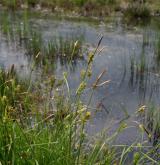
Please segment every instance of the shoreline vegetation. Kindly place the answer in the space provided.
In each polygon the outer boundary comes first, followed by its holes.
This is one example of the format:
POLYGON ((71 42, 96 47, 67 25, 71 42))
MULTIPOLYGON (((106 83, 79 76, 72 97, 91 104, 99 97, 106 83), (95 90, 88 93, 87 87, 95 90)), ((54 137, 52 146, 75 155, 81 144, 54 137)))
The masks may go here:
MULTIPOLYGON (((133 115, 138 118, 141 118, 140 122, 135 121, 135 127, 139 133, 140 140, 136 138, 134 143, 129 145, 123 144, 117 145, 113 144, 118 136, 131 127, 126 120, 120 121, 117 129, 111 134, 108 133, 109 128, 107 128, 96 137, 91 137, 87 134, 86 129, 87 125, 97 111, 99 111, 98 107, 92 107, 91 103, 95 90, 111 83, 109 80, 102 81, 107 70, 102 71, 97 77, 92 85, 88 84, 92 76, 93 63, 94 59, 102 50, 100 47, 103 37, 102 36, 92 50, 83 52, 83 37, 79 36, 71 38, 57 38, 52 39, 48 42, 43 42, 41 34, 37 33, 29 28, 29 23, 25 12, 23 22, 18 22, 15 30, 15 25, 10 22, 7 14, 2 15, 1 28, 1 33, 8 38, 8 42, 13 42, 17 45, 21 43, 27 51, 26 56, 30 59, 31 65, 29 78, 20 78, 13 64, 9 70, 1 69, 0 72, 0 165, 34 165, 42 165, 128 165, 126 164, 139 165, 159 165, 160 161, 160 118, 159 107, 144 105, 140 106, 133 115), (50 73, 50 69, 54 70, 55 65, 57 58, 63 64, 70 66, 75 65, 77 60, 83 60, 83 54, 86 54, 86 66, 79 72, 80 82, 73 93, 68 81, 69 78, 68 73, 64 72, 61 77, 50 73), (42 77, 32 80, 32 76, 40 67, 42 70, 42 77), (90 91, 85 103, 82 100, 83 94, 89 89, 90 91)), ((78 11, 85 6, 87 1, 93 4, 86 16, 96 16, 97 12, 102 11, 106 9, 104 3, 109 3, 108 5, 114 6, 116 2, 121 2, 117 0, 69 0, 59 0, 55 1, 49 0, 43 1, 29 0, 22 3, 22 0, 1 0, 0 2, 4 8, 11 10, 24 9, 35 9, 39 7, 39 2, 42 7, 47 9, 51 8, 52 12, 59 10, 78 11), (70 6, 71 2, 76 2, 75 6, 70 6), (99 9, 93 6, 98 3, 99 9), (53 3, 56 3, 55 7, 53 3)), ((141 20, 151 16, 149 11, 143 5, 137 6, 140 2, 133 3, 130 0, 130 6, 127 6, 127 10, 126 17, 130 19, 139 17, 141 20)), ((133 76, 142 80, 147 68, 144 53, 143 51, 140 62, 136 64, 135 60, 131 58, 131 71, 133 76)), ((156 44, 156 58, 158 62, 160 52, 159 37, 156 44)), ((129 117, 126 111, 126 119, 129 117)), ((105 16, 111 13, 104 13, 105 16)), ((146 6, 148 2, 144 2, 146 6)))
POLYGON ((1 9, 2 8, 12 10, 12 11, 16 11, 17 9, 22 10, 26 9, 31 10, 36 10, 34 11, 53 13, 58 13, 62 14, 67 13, 72 16, 81 16, 98 18, 102 18, 108 16, 119 14, 130 19, 131 18, 138 19, 142 19, 147 18, 151 16, 159 16, 160 14, 160 4, 159 0, 147 0, 149 1, 143 0, 23 0, 0 0, 1 9))
MULTIPOLYGON (((71 100, 71 93, 68 81, 68 76, 66 72, 63 73, 63 77, 60 79, 53 75, 48 75, 45 79, 32 83, 31 78, 28 80, 22 80, 19 78, 13 65, 10 70, 1 70, 0 73, 0 146, 0 164, 4 164, 8 165, 13 164, 29 164, 46 165, 50 164, 61 165, 63 164, 68 165, 112 165, 110 164, 118 165, 131 164, 135 165, 144 164, 159 164, 159 143, 158 138, 159 131, 158 129, 155 136, 153 136, 143 123, 137 123, 137 128, 140 132, 139 133, 143 140, 140 142, 136 141, 130 145, 114 145, 114 142, 119 135, 129 128, 125 121, 121 122, 119 126, 112 135, 107 135, 107 129, 97 137, 90 139, 86 132, 86 127, 89 120, 93 117, 94 109, 92 109, 91 101, 95 90, 105 85, 109 85, 110 81, 107 80, 103 82, 100 82, 106 71, 101 72, 91 87, 91 91, 87 103, 84 104, 80 99, 87 88, 87 83, 92 75, 92 64, 95 56, 101 51, 99 47, 103 38, 101 37, 95 49, 88 53, 88 57, 86 69, 80 72, 81 80, 74 94, 75 99, 71 100), (149 139, 157 138, 153 146, 148 144, 143 138, 146 133, 149 139)), ((147 114, 150 122, 150 130, 154 130, 155 126, 159 129, 158 116, 155 123, 153 117, 154 113, 152 114, 147 114)), ((141 106, 137 112, 138 114, 143 116, 146 112, 147 107, 141 106)), ((75 54, 77 51, 78 42, 75 42, 72 53, 75 54)), ((36 66, 34 66, 31 71, 36 70, 36 66)), ((37 60, 39 57, 39 52, 36 56, 37 60)), ((30 77, 32 77, 32 71, 30 77)))
MULTIPOLYGON (((109 83, 109 80, 102 83, 100 81, 105 72, 100 73, 92 88, 91 96, 90 96, 88 104, 83 104, 80 98, 86 88, 86 84, 87 80, 90 76, 90 69, 93 59, 97 52, 93 53, 91 53, 88 59, 88 66, 81 76, 82 79, 80 84, 76 91, 75 96, 76 100, 73 102, 70 97, 70 91, 67 79, 67 73, 63 73, 63 78, 60 80, 53 76, 47 77, 49 78, 45 80, 46 88, 41 89, 40 87, 36 87, 38 83, 36 81, 36 86, 28 81, 23 81, 18 78, 14 65, 8 70, 0 70, 0 81, 2 85, 0 87, 0 131, 0 163, 8 165, 13 164, 41 164, 46 165, 50 164, 61 165, 63 164, 68 165, 82 165, 80 164, 91 165, 97 164, 102 165, 110 165, 112 164, 117 165, 132 164, 136 165, 143 164, 152 164, 159 165, 159 142, 155 143, 153 148, 144 141, 142 143, 136 142, 131 145, 114 145, 112 144, 118 135, 122 133, 128 127, 125 122, 122 122, 115 132, 109 136, 105 133, 102 133, 99 137, 94 140, 91 140, 86 133, 85 128, 92 115, 92 107, 90 107, 90 102, 93 92, 98 88, 109 83), (56 88, 63 89, 63 86, 67 86, 68 90, 67 98, 63 91, 59 92, 56 88), (40 101, 42 104, 38 105, 40 101)), ((144 124, 137 123, 137 130, 138 126, 143 137, 146 131, 144 124)), ((136 113, 142 113, 146 107, 141 107, 136 113)), ((151 138, 153 135, 147 135, 151 138)), ((43 82, 39 82, 39 86, 43 82)))

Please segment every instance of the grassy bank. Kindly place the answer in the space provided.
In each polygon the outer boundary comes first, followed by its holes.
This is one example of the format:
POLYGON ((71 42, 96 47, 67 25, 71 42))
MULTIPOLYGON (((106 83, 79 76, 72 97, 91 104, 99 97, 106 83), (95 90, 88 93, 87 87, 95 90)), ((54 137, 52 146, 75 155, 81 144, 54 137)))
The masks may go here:
POLYGON ((55 12, 62 12, 62 13, 66 11, 69 12, 73 12, 70 14, 78 14, 84 16, 94 16, 103 17, 115 13, 119 12, 124 13, 128 12, 132 8, 134 13, 138 13, 134 15, 141 17, 144 12, 144 17, 146 17, 146 11, 153 14, 158 15, 160 12, 160 7, 159 0, 155 0, 155 1, 152 0, 144 1, 122 0, 39 0, 28 0, 24 1, 18 0, 0 0, 0 4, 5 7, 9 9, 15 10, 18 8, 30 8, 28 9, 35 8, 38 10, 47 9, 50 11, 55 12), (145 13, 144 11, 145 8, 145 13))

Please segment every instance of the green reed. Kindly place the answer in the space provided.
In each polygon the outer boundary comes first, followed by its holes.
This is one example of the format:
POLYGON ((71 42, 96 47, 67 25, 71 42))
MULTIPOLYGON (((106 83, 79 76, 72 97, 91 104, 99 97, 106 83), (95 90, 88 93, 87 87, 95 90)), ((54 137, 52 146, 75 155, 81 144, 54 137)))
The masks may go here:
POLYGON ((30 37, 32 38, 28 41, 27 48, 27 55, 35 61, 37 65, 41 65, 42 66, 55 64, 55 62, 59 59, 62 64, 69 63, 78 59, 83 59, 84 54, 83 47, 83 40, 80 35, 80 37, 74 36, 70 38, 60 37, 56 37, 50 40, 45 43, 44 42, 42 39, 41 34, 37 34, 35 33, 30 37))

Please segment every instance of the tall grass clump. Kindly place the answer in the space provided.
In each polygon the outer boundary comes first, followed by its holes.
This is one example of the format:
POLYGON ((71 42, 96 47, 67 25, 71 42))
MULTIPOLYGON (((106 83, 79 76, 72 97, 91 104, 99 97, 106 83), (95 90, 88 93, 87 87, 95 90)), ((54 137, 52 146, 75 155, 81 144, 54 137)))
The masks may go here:
POLYGON ((16 115, 20 115, 21 113, 25 115, 26 113, 30 111, 30 109, 28 105, 27 107, 27 102, 30 96, 30 95, 27 94, 27 90, 28 86, 27 85, 27 81, 23 81, 19 79, 17 74, 14 68, 14 65, 12 65, 11 69, 7 71, 1 69, 0 72, 0 84, 1 82, 0 89, 1 105, 1 117, 4 115, 6 115, 6 117, 19 117, 16 115))
POLYGON ((83 35, 79 35, 67 36, 61 37, 63 36, 56 36, 49 40, 50 41, 45 41, 42 37, 42 36, 41 32, 37 32, 37 31, 32 29, 30 23, 28 19, 28 12, 24 11, 21 21, 16 17, 15 16, 11 22, 11 15, 9 14, 4 13, 2 16, 1 20, 2 20, 1 30, 4 35, 7 36, 8 41, 15 42, 25 49, 26 50, 26 54, 30 61, 33 60, 36 62, 37 66, 49 65, 55 64, 58 59, 62 63, 60 64, 73 63, 79 59, 83 59, 85 52, 86 54, 86 48, 85 50, 83 45, 84 40, 83 35))
POLYGON ((29 35, 30 39, 29 37, 28 39, 27 43, 28 42, 26 46, 28 52, 27 53, 32 56, 36 56, 39 52, 41 52, 42 47, 43 43, 42 45, 43 40, 42 42, 42 37, 40 33, 33 32, 31 35, 31 38, 29 35))
POLYGON ((135 21, 138 20, 144 20, 144 21, 149 19, 151 15, 150 10, 145 3, 135 2, 131 2, 128 6, 126 10, 124 12, 124 19, 129 22, 135 21))
POLYGON ((74 36, 70 38, 67 37, 67 38, 60 37, 54 40, 56 41, 51 43, 53 44, 49 44, 53 46, 54 46, 54 47, 56 51, 56 56, 61 57, 69 61, 71 61, 77 58, 81 58, 83 57, 82 48, 83 40, 81 36, 79 37, 74 36))
POLYGON ((117 6, 117 1, 115 0, 101 0, 97 1, 91 0, 87 0, 83 5, 81 8, 82 8, 81 13, 82 11, 85 16, 95 16, 102 17, 108 15, 112 13, 116 10, 117 6))
POLYGON ((28 42, 27 47, 27 54, 31 59, 35 60, 36 64, 40 66, 50 65, 55 64, 56 60, 60 60, 61 64, 70 63, 71 63, 77 60, 78 59, 83 59, 85 51, 84 52, 83 45, 83 40, 81 36, 79 37, 74 36, 69 38, 69 37, 63 38, 65 37, 55 37, 55 38, 50 40, 45 43, 42 39, 41 35, 36 35, 38 34, 34 33, 31 38, 28 42))

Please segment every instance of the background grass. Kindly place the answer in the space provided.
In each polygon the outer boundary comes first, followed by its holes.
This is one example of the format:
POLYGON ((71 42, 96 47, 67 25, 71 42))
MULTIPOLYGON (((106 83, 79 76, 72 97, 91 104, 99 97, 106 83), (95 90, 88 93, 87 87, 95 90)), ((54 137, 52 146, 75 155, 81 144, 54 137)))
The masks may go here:
POLYGON ((43 8, 47 8, 52 10, 53 11, 57 11, 57 10, 61 11, 60 9, 68 11, 75 11, 80 14, 82 15, 89 16, 104 16, 109 15, 115 12, 119 11, 123 13, 123 11, 127 9, 128 5, 130 10, 132 6, 134 13, 135 9, 142 16, 143 12, 144 13, 144 17, 149 16, 143 11, 148 11, 155 14, 159 14, 160 12, 160 4, 159 0, 147 0, 143 1, 144 3, 141 3, 142 1, 126 0, 27 0, 23 1, 19 0, 0 0, 0 4, 7 7, 8 8, 14 10, 21 7, 22 3, 28 5, 30 9, 31 8, 36 7, 37 3, 38 4, 43 8), (145 7, 141 6, 145 5, 145 7))

